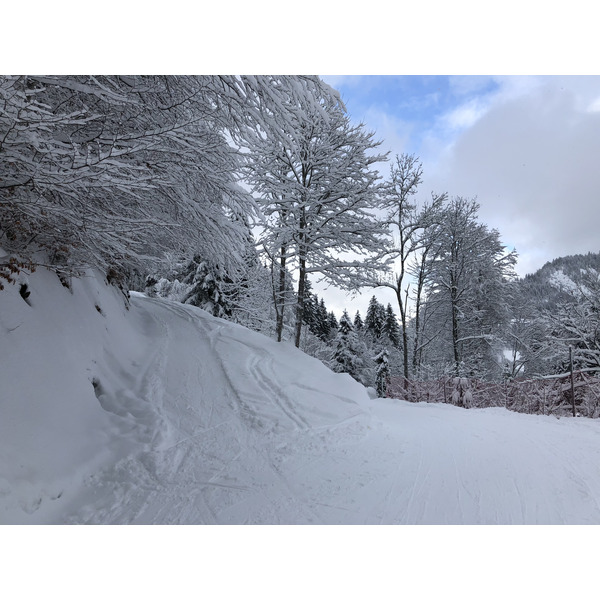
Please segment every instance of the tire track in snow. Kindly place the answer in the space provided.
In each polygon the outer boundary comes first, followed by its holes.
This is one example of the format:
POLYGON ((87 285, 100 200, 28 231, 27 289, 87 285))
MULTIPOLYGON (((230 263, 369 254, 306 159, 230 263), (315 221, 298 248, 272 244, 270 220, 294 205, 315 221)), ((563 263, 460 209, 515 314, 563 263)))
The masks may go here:
MULTIPOLYGON (((169 304, 165 308, 193 323, 200 336, 209 343, 215 360, 211 367, 211 375, 217 369, 227 383, 226 393, 234 403, 232 407, 248 426, 238 430, 237 437, 242 437, 241 450, 209 479, 196 478, 193 483, 194 492, 190 486, 186 495, 189 499, 190 495, 202 497, 206 506, 210 506, 210 502, 205 493, 205 488, 218 488, 247 494, 234 500, 225 510, 248 503, 253 506, 252 496, 267 494, 262 502, 270 506, 269 514, 273 514, 274 507, 294 505, 299 513, 307 513, 308 521, 319 522, 321 516, 311 510, 298 498, 299 492, 295 489, 272 461, 268 451, 270 436, 265 437, 264 427, 260 427, 261 419, 265 417, 252 400, 257 395, 271 402, 298 427, 309 427, 301 415, 296 414, 290 406, 285 404, 286 396, 276 385, 269 385, 268 379, 275 376, 267 354, 245 344, 240 340, 235 340, 237 344, 248 348, 242 354, 250 356, 245 365, 250 378, 249 382, 254 389, 249 393, 247 389, 240 389, 239 372, 232 377, 227 367, 231 361, 231 357, 224 357, 220 351, 219 344, 222 335, 227 335, 228 324, 211 327, 198 315, 181 306, 169 304), (223 482, 229 475, 231 465, 243 458, 246 465, 251 461, 253 482, 251 487, 242 482, 223 482), (280 395, 284 400, 279 403, 280 395)), ((192 451, 172 465, 175 473, 180 473, 196 451, 192 451)), ((255 522, 257 515, 253 508, 245 517, 245 522, 255 522)), ((202 437, 202 433, 185 440, 175 443, 187 445, 202 437)), ((219 514, 212 510, 213 522, 220 522, 219 514)))
POLYGON ((295 424, 299 428, 309 428, 309 423, 293 407, 283 388, 276 383, 276 377, 272 367, 272 361, 267 354, 257 350, 255 354, 250 355, 247 365, 247 369, 253 378, 253 382, 275 406, 281 410, 287 418, 295 424))
MULTIPOLYGON (((198 319, 183 308, 165 301, 134 297, 133 303, 148 334, 150 351, 138 362, 141 366, 134 375, 129 375, 131 399, 143 397, 146 412, 155 416, 153 438, 160 438, 168 422, 171 426, 171 440, 166 444, 141 444, 112 467, 91 478, 89 484, 96 496, 95 507, 83 507, 71 522, 133 523, 178 522, 182 514, 188 514, 188 522, 218 522, 218 518, 206 497, 206 491, 210 489, 244 493, 249 489, 243 482, 227 479, 227 469, 241 455, 240 448, 231 460, 227 460, 230 449, 212 448, 213 440, 218 440, 218 426, 230 430, 235 423, 232 415, 217 426, 205 427, 198 431, 199 419, 195 418, 192 425, 181 421, 181 407, 189 404, 191 391, 202 384, 202 372, 191 356, 181 367, 185 381, 175 381, 175 389, 170 382, 170 376, 177 372, 170 355, 170 346, 181 342, 183 338, 178 337, 182 322, 197 325, 198 319), (197 429, 182 439, 177 440, 177 433, 183 427, 197 429), (165 313, 177 315, 177 320, 168 319, 165 313), (167 418, 159 418, 165 409, 167 418)), ((204 330, 196 327, 197 340, 186 332, 183 342, 203 344, 204 330)), ((201 407, 209 405, 208 420, 209 424, 215 413, 214 398, 205 397, 201 407)), ((235 440, 241 431, 234 427, 233 431, 226 432, 226 437, 235 440)), ((211 372, 220 366, 216 360, 210 367, 211 372)))
POLYGON ((277 383, 277 375, 273 366, 274 362, 270 354, 258 346, 249 343, 244 339, 238 339, 231 330, 227 331, 225 327, 221 326, 217 329, 206 333, 211 341, 211 345, 219 359, 223 370, 228 375, 228 381, 244 412, 248 414, 254 424, 267 420, 276 425, 278 420, 267 412, 260 410, 260 405, 265 399, 281 412, 288 420, 292 422, 295 428, 308 429, 311 425, 296 408, 285 389, 277 383), (244 363, 237 366, 236 374, 233 378, 228 370, 231 360, 224 356, 220 344, 226 340, 232 340, 241 347, 246 348, 244 363), (240 374, 247 375, 244 379, 240 374))

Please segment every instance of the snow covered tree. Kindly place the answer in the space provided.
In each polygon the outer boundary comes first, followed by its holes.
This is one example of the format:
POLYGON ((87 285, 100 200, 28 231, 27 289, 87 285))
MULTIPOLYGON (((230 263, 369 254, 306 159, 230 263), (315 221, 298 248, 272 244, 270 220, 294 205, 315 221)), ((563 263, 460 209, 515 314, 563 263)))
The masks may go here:
POLYGON ((359 336, 364 342, 368 352, 365 362, 369 365, 370 375, 370 383, 374 384, 376 379, 376 366, 373 362, 372 357, 379 354, 382 350, 386 348, 390 368, 395 372, 401 372, 402 368, 401 352, 399 352, 401 344, 401 336, 397 321, 390 304, 387 310, 373 295, 368 306, 363 328, 359 336))
POLYGON ((295 216, 293 210, 294 199, 290 195, 288 180, 290 175, 288 166, 280 153, 286 151, 290 144, 297 141, 300 124, 304 121, 306 112, 315 114, 317 120, 327 119, 327 111, 340 102, 339 95, 317 77, 297 77, 272 81, 271 86, 277 93, 271 98, 273 91, 266 95, 272 102, 262 111, 261 134, 253 138, 249 137, 239 142, 249 151, 245 154, 248 180, 260 195, 263 220, 262 247, 277 275, 274 279, 274 298, 277 317, 276 333, 278 342, 282 340, 283 324, 287 306, 286 281, 296 255, 296 247, 291 235, 295 216))
POLYGON ((250 223, 246 216, 237 214, 232 217, 245 233, 243 244, 237 251, 240 259, 236 268, 228 273, 221 290, 226 296, 228 305, 231 310, 230 319, 251 329, 265 333, 270 332, 273 308, 271 303, 272 299, 271 278, 269 269, 263 265, 260 261, 250 223))
POLYGON ((192 286, 188 293, 182 299, 183 303, 200 307, 209 312, 214 316, 224 318, 231 315, 232 309, 226 295, 223 290, 226 283, 231 281, 220 267, 197 257, 188 265, 187 274, 183 280, 183 284, 188 284, 192 286))
POLYGON ((360 331, 363 329, 364 325, 362 318, 360 314, 360 311, 357 310, 353 323, 355 331, 360 331))
POLYGON ((377 300, 373 295, 369 303, 365 320, 365 329, 374 339, 378 339, 382 336, 384 329, 386 317, 385 308, 377 300))
POLYGON ((543 310, 537 322, 543 326, 544 336, 543 344, 540 344, 540 349, 543 353, 547 367, 552 371, 562 373, 569 371, 569 347, 573 348, 573 364, 576 369, 600 370, 600 276, 594 268, 584 270, 585 274, 580 283, 572 282, 569 292, 570 300, 560 302, 554 310, 543 310))
POLYGON ((335 335, 339 328, 339 325, 336 317, 333 311, 328 312, 327 320, 327 324, 329 331, 329 336, 335 335))
POLYGON ((349 374, 358 381, 361 382, 361 370, 364 362, 360 356, 360 350, 357 338, 354 332, 351 320, 345 309, 340 319, 338 333, 334 342, 335 346, 335 350, 332 357, 333 369, 336 372, 349 374))
POLYGON ((271 283, 271 271, 259 261, 251 261, 244 270, 237 274, 237 279, 225 283, 222 289, 226 296, 228 304, 231 309, 230 319, 244 326, 267 335, 273 335, 274 310, 271 283))
POLYGON ((271 136, 286 136, 298 116, 301 101, 319 111, 321 97, 328 92, 334 99, 337 94, 316 77, 294 76, 1 76, 0 87, 0 244, 11 254, 29 258, 42 249, 55 269, 94 266, 119 271, 152 269, 167 253, 190 257, 198 253, 232 273, 240 262, 245 230, 239 217, 259 214, 250 194, 238 185, 244 155, 241 151, 271 128, 271 136))
POLYGON ((317 296, 312 293, 312 286, 307 278, 306 285, 306 289, 305 291, 306 295, 304 315, 304 322, 313 334, 319 336, 321 333, 321 325, 319 311, 319 300, 317 296))
POLYGON ((502 329, 509 319, 507 296, 508 283, 514 278, 515 251, 508 252, 500 241, 498 232, 478 222, 477 215, 479 205, 474 201, 456 197, 445 210, 443 222, 437 239, 439 246, 430 265, 428 307, 438 307, 440 329, 436 334, 436 341, 439 349, 447 340, 451 353, 445 357, 452 361, 455 376, 495 377, 501 370, 499 357, 501 352, 500 343, 502 329))
MULTIPOLYGON (((408 309, 410 285, 410 271, 418 259, 418 255, 424 251, 426 240, 431 238, 431 230, 440 220, 440 211, 445 199, 445 195, 433 196, 430 203, 426 203, 419 209, 414 199, 422 180, 422 165, 414 155, 404 154, 397 156, 390 169, 390 179, 380 205, 385 212, 385 216, 382 220, 382 226, 387 228, 389 241, 381 253, 381 257, 393 261, 394 271, 384 276, 379 274, 371 281, 371 285, 391 288, 394 292, 397 300, 400 316, 404 376, 407 380, 409 376, 409 326, 408 309)), ((422 288, 417 286, 417 296, 415 301, 418 305, 421 301, 422 288)))
POLYGON ((237 183, 240 156, 227 142, 225 130, 233 125, 227 110, 215 110, 215 77, 43 76, 0 77, 0 190, 0 243, 10 252, 30 255, 38 249, 45 250, 53 264, 69 267, 90 266, 121 268, 160 259, 165 251, 188 253, 190 247, 201 248, 223 266, 235 260, 234 249, 244 235, 228 215, 253 211, 252 199, 237 183))
POLYGON ((499 334, 503 348, 503 379, 512 380, 517 377, 532 369, 531 373, 543 374, 544 368, 540 369, 541 364, 544 360, 541 353, 536 351, 536 338, 543 334, 538 322, 540 312, 528 296, 527 292, 520 284, 518 279, 505 286, 504 293, 508 308, 509 317, 505 322, 499 334))
POLYGON ((378 175, 370 166, 386 158, 373 152, 379 144, 362 125, 353 126, 338 98, 327 93, 316 97, 317 103, 299 103, 301 111, 294 113, 295 120, 284 128, 285 137, 267 130, 264 137, 258 140, 248 156, 248 177, 255 191, 260 194, 260 203, 266 218, 263 243, 273 257, 279 254, 281 264, 294 262, 298 277, 295 342, 299 344, 303 319, 306 277, 313 272, 335 284, 346 289, 355 288, 354 272, 366 266, 365 260, 378 244, 378 228, 372 213, 376 200, 378 175))
POLYGON ((383 348, 373 359, 376 365, 376 388, 378 397, 386 397, 386 389, 390 374, 389 363, 389 357, 387 349, 383 348))
POLYGON ((391 305, 389 302, 385 310, 385 319, 382 332, 389 339, 393 346, 397 348, 400 347, 401 341, 401 334, 400 329, 391 305))
POLYGON ((324 341, 328 339, 331 329, 328 313, 326 306, 322 297, 318 304, 316 311, 316 319, 317 325, 315 334, 322 340, 324 341))
POLYGON ((505 343, 512 353, 507 369, 511 376, 525 373, 528 377, 548 375, 566 372, 568 360, 568 346, 573 345, 575 368, 595 368, 594 359, 584 358, 580 353, 585 347, 588 352, 594 347, 594 331, 595 299, 600 293, 597 274, 600 270, 600 254, 589 253, 585 255, 576 255, 557 258, 547 263, 535 273, 527 275, 512 286, 510 300, 511 321, 505 329, 505 343))
POLYGON ((434 221, 429 223, 422 232, 420 236, 420 250, 417 258, 408 266, 408 272, 414 281, 413 308, 413 316, 408 325, 411 334, 412 346, 412 371, 415 378, 422 377, 421 370, 424 354, 430 344, 436 340, 436 330, 431 326, 438 316, 437 311, 439 305, 432 303, 426 303, 426 294, 438 255, 442 250, 442 246, 438 242, 438 237, 440 233, 442 218, 438 223, 434 221))

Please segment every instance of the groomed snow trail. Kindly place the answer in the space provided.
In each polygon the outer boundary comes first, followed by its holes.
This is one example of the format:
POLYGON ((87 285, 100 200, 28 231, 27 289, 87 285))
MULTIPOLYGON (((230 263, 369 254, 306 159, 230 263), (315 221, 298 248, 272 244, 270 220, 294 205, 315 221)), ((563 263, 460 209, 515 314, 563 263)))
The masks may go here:
MULTIPOLYGON (((236 325, 210 317, 202 310, 167 301, 134 296, 131 306, 140 313, 149 339, 148 354, 137 389, 144 390, 148 414, 137 413, 143 423, 156 422, 156 432, 139 440, 144 449, 121 460, 112 468, 91 477, 87 482, 89 503, 67 520, 72 523, 238 523, 320 522, 320 515, 304 502, 277 465, 280 440, 299 431, 307 432, 325 427, 343 428, 336 420, 365 420, 368 416, 355 402, 341 401, 332 414, 318 404, 326 404, 327 394, 299 383, 286 390, 277 383, 276 369, 285 369, 283 379, 289 384, 292 365, 280 360, 275 366, 276 352, 262 346, 275 343, 236 325), (297 402, 297 395, 308 395, 304 401, 297 402)), ((340 380, 341 388, 361 388, 347 377, 332 374, 317 363, 326 375, 340 380)), ((286 348, 301 361, 307 357, 294 349, 286 348)), ((118 405, 123 397, 110 401, 102 397, 103 404, 118 405)), ((304 377, 300 369, 296 374, 298 381, 304 377)))
POLYGON ((71 293, 47 273, 31 279, 31 307, 10 289, 0 312, 0 376, 0 523, 203 524, 600 524, 600 421, 521 415, 500 409, 466 410, 447 405, 413 404, 390 399, 369 399, 366 390, 347 375, 336 374, 288 344, 281 344, 191 306, 133 294, 129 311, 116 291, 92 278, 76 282, 71 293))
POLYGON ((145 423, 154 422, 158 430, 143 452, 129 457, 88 482, 96 500, 68 520, 85 523, 442 524, 600 523, 600 430, 596 422, 514 414, 500 409, 465 411, 451 406, 414 404, 385 399, 356 401, 357 388, 349 378, 330 374, 348 387, 348 396, 331 397, 332 382, 323 380, 316 363, 289 347, 282 350, 274 342, 188 306, 140 297, 132 300, 156 340, 149 346, 148 361, 137 384, 151 399, 152 413, 161 417, 138 416, 145 423), (298 362, 295 373, 290 352, 298 362))

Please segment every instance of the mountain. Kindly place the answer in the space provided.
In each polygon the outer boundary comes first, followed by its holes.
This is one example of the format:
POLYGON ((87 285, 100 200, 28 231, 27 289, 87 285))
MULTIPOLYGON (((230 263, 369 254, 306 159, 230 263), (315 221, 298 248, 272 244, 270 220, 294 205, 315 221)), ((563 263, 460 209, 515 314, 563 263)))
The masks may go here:
POLYGON ((590 253, 583 255, 579 254, 560 257, 548 262, 533 274, 528 274, 518 282, 520 287, 539 308, 553 309, 562 302, 572 301, 574 297, 573 293, 577 286, 584 282, 586 271, 590 269, 600 272, 600 253, 590 253))

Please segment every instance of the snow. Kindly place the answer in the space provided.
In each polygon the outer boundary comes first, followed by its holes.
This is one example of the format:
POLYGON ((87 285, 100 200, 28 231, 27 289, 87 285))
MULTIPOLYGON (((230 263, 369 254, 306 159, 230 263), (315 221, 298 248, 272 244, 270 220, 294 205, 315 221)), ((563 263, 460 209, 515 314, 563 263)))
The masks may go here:
POLYGON ((515 414, 502 409, 466 410, 448 405, 414 404, 377 397, 346 374, 336 374, 290 345, 274 341, 194 307, 133 293, 128 306, 122 294, 96 275, 73 280, 70 291, 51 272, 40 270, 0 293, 0 523, 9 524, 487 524, 600 524, 600 421, 515 414), (31 292, 27 304, 19 295, 19 283, 26 282, 31 292))
POLYGON ((558 289, 563 290, 569 293, 575 297, 579 297, 581 293, 576 283, 567 275, 566 275, 562 269, 558 269, 549 276, 548 280, 550 284, 558 289))

